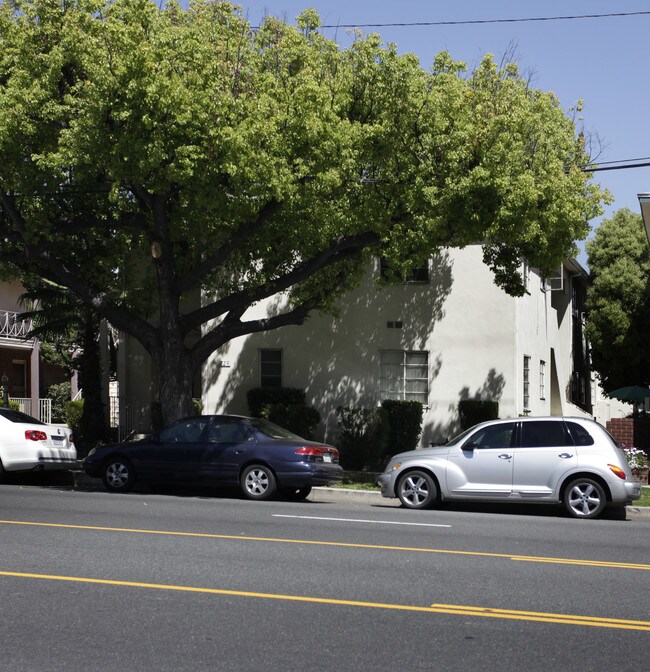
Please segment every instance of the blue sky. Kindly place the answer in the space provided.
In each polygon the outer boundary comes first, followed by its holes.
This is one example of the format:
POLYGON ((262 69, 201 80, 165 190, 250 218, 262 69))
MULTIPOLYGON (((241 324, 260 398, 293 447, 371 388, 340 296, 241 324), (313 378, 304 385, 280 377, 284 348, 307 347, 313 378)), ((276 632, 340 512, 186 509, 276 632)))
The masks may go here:
MULTIPOLYGON (((583 116, 585 129, 599 138, 602 144, 600 163, 650 157, 650 139, 647 132, 650 119, 650 14, 639 16, 466 25, 361 28, 365 32, 378 32, 385 42, 395 42, 401 52, 414 52, 427 69, 438 51, 448 50, 454 58, 474 65, 488 52, 500 58, 514 48, 520 68, 533 76, 532 83, 536 88, 554 92, 566 111, 579 100, 584 100, 583 116)), ((253 0, 237 2, 252 25, 258 25, 267 13, 292 21, 304 8, 313 7, 318 10, 324 25, 484 20, 622 13, 650 11, 648 0, 547 0, 543 2, 524 2, 512 0, 458 0, 451 2, 436 0, 403 0, 399 2, 384 0, 253 0)), ((606 210, 604 217, 625 206, 639 213, 637 193, 650 192, 650 167, 596 172, 594 180, 611 191, 615 200, 606 210)), ((346 29, 325 29, 326 34, 343 44, 347 43, 346 29)), ((586 257, 583 251, 577 259, 586 266, 586 257)), ((593 228, 599 224, 598 219, 591 222, 593 228)))

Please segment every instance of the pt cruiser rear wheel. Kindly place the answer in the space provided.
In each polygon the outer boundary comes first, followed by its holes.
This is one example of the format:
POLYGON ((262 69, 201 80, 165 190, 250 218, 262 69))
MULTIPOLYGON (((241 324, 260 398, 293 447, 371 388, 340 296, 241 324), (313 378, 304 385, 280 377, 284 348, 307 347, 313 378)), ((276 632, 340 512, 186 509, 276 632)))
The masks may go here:
POLYGON ((594 518, 600 515, 606 506, 606 495, 604 489, 597 481, 587 478, 579 478, 569 483, 565 491, 564 498, 564 504, 567 510, 573 517, 580 518, 594 518))
POLYGON ((397 486, 397 494, 403 506, 413 509, 422 509, 430 507, 437 498, 437 487, 432 477, 425 471, 414 470, 406 473, 399 478, 397 486))

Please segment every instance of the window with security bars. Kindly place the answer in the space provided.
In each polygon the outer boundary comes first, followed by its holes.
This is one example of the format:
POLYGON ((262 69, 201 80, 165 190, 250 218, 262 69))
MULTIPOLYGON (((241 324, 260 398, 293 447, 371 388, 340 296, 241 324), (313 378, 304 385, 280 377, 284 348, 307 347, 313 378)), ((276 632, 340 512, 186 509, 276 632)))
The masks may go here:
POLYGON ((278 388, 282 387, 282 350, 278 349, 260 349, 259 352, 261 387, 267 387, 278 388))
POLYGON ((411 401, 420 401, 424 406, 428 405, 429 387, 428 364, 428 352, 414 352, 394 350, 385 350, 380 353, 381 368, 380 383, 380 391, 382 400, 389 399, 411 401))

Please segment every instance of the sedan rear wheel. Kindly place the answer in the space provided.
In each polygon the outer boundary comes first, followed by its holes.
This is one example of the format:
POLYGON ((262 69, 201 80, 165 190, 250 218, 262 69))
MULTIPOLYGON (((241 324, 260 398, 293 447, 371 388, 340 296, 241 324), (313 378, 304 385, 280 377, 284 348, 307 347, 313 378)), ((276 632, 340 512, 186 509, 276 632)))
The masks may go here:
POLYGON ((240 482, 241 488, 243 493, 247 498, 255 500, 266 500, 273 496, 276 490, 277 486, 275 477, 272 471, 264 465, 252 465, 245 469, 241 477, 240 482))
POLYGON ((600 515, 606 507, 606 495, 604 489, 597 481, 587 478, 580 478, 570 482, 565 491, 564 498, 564 505, 571 516, 578 518, 594 518, 600 515))
POLYGON ((401 476, 398 481, 397 488, 397 494, 403 506, 413 509, 421 509, 430 507, 437 497, 437 487, 431 475, 423 471, 410 471, 401 476))
POLYGON ((104 466, 102 479, 106 489, 111 492, 128 492, 133 486, 135 482, 135 473, 133 468, 128 460, 119 458, 108 459, 104 466))

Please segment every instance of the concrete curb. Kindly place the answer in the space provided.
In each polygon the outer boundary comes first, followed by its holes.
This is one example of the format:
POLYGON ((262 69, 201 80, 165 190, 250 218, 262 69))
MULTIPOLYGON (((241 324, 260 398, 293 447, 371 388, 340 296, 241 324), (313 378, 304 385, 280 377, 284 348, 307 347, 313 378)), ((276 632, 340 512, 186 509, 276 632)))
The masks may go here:
MULTIPOLYGON (((389 507, 401 507, 398 499, 383 498, 378 491, 361 490, 325 487, 314 487, 307 500, 317 503, 345 503, 353 506, 361 504, 389 507)), ((73 471, 74 487, 84 490, 95 491, 105 491, 100 478, 91 478, 82 471, 73 471)), ((650 507, 627 506, 625 520, 650 520, 650 507)))

